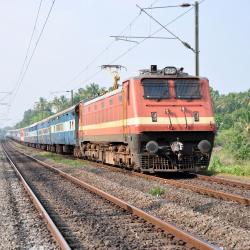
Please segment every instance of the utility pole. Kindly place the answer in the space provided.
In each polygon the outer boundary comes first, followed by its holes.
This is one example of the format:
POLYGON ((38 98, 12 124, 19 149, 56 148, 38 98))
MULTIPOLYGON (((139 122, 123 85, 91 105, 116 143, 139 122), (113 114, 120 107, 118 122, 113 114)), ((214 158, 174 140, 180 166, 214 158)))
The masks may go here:
POLYGON ((71 105, 73 106, 74 105, 73 94, 73 89, 70 90, 64 91, 66 92, 70 92, 71 94, 71 105))
POLYGON ((73 88, 71 91, 71 101, 72 107, 74 105, 73 96, 73 88))
POLYGON ((195 7, 194 5, 195 9, 195 74, 198 78, 199 74, 199 2, 197 1, 195 1, 195 7))
MULTIPOLYGON (((141 10, 139 11, 143 12, 158 24, 169 33, 173 36, 171 37, 164 37, 163 39, 174 39, 178 40, 188 49, 192 50, 195 56, 194 58, 195 64, 195 74, 198 78, 200 73, 199 64, 199 2, 197 1, 196 0, 194 4, 184 3, 179 5, 165 6, 158 6, 154 7, 142 8, 138 5, 135 5, 141 10), (165 25, 161 24, 160 22, 149 13, 145 10, 152 9, 161 9, 173 7, 191 7, 191 6, 194 8, 195 12, 195 48, 193 48, 190 44, 186 42, 176 35, 166 27, 169 24, 165 25)), ((134 40, 130 40, 130 38, 137 39, 137 38, 141 38, 145 39, 150 38, 162 39, 163 38, 161 37, 155 37, 151 36, 145 37, 133 36, 111 36, 113 37, 117 40, 121 40, 129 42, 134 42, 138 43, 138 42, 134 40)))
POLYGON ((74 98, 73 100, 74 96, 74 94, 73 96, 74 92, 72 88, 71 90, 60 91, 56 91, 50 92, 50 94, 63 93, 71 93, 71 104, 73 107, 74 103, 74 98))

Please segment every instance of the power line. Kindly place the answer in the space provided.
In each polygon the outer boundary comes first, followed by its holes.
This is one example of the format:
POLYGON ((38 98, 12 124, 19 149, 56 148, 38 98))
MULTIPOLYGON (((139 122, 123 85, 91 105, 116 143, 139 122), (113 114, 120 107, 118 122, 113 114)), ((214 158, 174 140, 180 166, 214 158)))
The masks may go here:
POLYGON ((31 46, 32 42, 35 32, 41 8, 43 0, 40 0, 40 1, 37 12, 35 20, 32 31, 29 41, 28 46, 26 50, 26 52, 22 66, 19 74, 18 79, 15 86, 14 87, 12 91, 12 92, 15 96, 15 90, 18 89, 19 83, 20 85, 20 80, 23 73, 24 67, 26 63, 31 46))
MULTIPOLYGON (((116 42, 116 40, 114 40, 108 44, 92 61, 79 72, 69 81, 64 85, 69 84, 70 84, 80 77, 80 75, 84 72, 98 59, 116 42)), ((119 33, 119 37, 120 36, 137 21, 138 17, 139 18, 141 14, 140 12, 135 18, 133 18, 131 22, 119 33)), ((94 77, 99 74, 102 70, 99 70, 93 74, 89 77, 88 77, 83 81, 80 83, 82 84, 86 82, 94 77)), ((160 0, 155 0, 149 5, 152 6, 160 0)))
MULTIPOLYGON (((160 32, 163 28, 162 27, 152 33, 148 36, 146 37, 142 40, 137 43, 139 44, 136 44, 129 48, 124 52, 115 58, 111 63, 114 63, 115 62, 127 54, 132 50, 141 44, 148 39, 152 37, 156 34, 160 32)), ((187 14, 189 12, 194 8, 192 6, 192 8, 186 11, 179 15, 175 18, 169 22, 165 25, 164 26, 164 27, 168 26, 176 21, 180 18, 187 14)))
POLYGON ((152 37, 144 36, 111 36, 109 37, 115 38, 116 41, 124 41, 138 43, 138 41, 132 40, 129 39, 143 39, 147 37, 147 38, 154 39, 167 39, 165 40, 177 39, 173 37, 167 37, 157 36, 153 37, 152 35, 152 37))
POLYGON ((5 95, 0 98, 0 102, 4 100, 13 93, 11 92, 3 91, 5 92, 0 92, 0 94, 4 94, 5 95))
MULTIPOLYGON (((148 36, 146 37, 141 41, 134 45, 129 48, 124 52, 117 57, 111 62, 110 62, 111 64, 115 62, 127 54, 132 50, 141 44, 148 39, 152 37, 158 33, 162 30, 163 30, 163 27, 160 28, 152 33, 148 36)), ((179 15, 175 18, 173 19, 165 25, 163 26, 166 27, 177 21, 177 20, 181 18, 185 15, 189 13, 194 7, 193 5, 191 8, 179 15)), ((198 3, 201 4, 206 0, 202 0, 198 3)))
POLYGON ((28 56, 31 46, 34 35, 36 28, 38 19, 40 12, 41 7, 43 0, 40 0, 40 2, 37 13, 35 21, 32 32, 29 42, 26 52, 26 53, 21 69, 18 79, 17 84, 18 84, 23 73, 24 67, 27 60, 28 56))
MULTIPOLYGON (((148 39, 152 37, 158 33, 162 30, 163 30, 163 27, 161 27, 142 40, 132 46, 118 56, 109 63, 109 64, 113 64, 114 63, 123 57, 138 46, 148 39)), ((189 13, 194 7, 192 6, 191 8, 179 15, 175 18, 171 20, 171 21, 164 25, 164 27, 166 27, 177 21, 177 20, 181 18, 185 15, 189 13)), ((81 85, 92 79, 102 71, 100 70, 98 70, 89 77, 83 81, 82 80, 81 85)), ((202 0, 198 3, 200 4, 204 2, 206 0, 202 0)))
MULTIPOLYGON (((70 84, 80 77, 82 73, 83 73, 88 70, 89 67, 101 57, 104 53, 110 49, 115 42, 115 40, 114 40, 106 45, 104 49, 93 58, 82 70, 75 74, 75 76, 64 85, 63 86, 70 84)), ((139 17, 140 15, 139 13, 120 33, 121 36, 129 27, 130 27, 134 24, 139 17)))
POLYGON ((15 91, 12 101, 13 102, 21 85, 28 70, 32 59, 34 55, 41 38, 44 31, 50 15, 52 11, 53 7, 55 3, 55 0, 53 0, 53 1, 50 7, 49 11, 47 15, 44 23, 40 32, 37 40, 34 47, 28 62, 26 66, 25 70, 15 90, 15 91))
MULTIPOLYGON (((115 42, 115 40, 113 40, 113 41, 107 44, 104 49, 91 60, 82 70, 75 74, 75 76, 65 84, 63 86, 70 84, 80 77, 82 73, 83 73, 88 70, 90 66, 100 58, 104 53, 110 49, 115 42)), ((137 20, 140 17, 141 13, 139 13, 139 14, 135 16, 129 24, 125 26, 125 28, 121 31, 119 35, 121 36, 127 29, 132 27, 132 26, 137 20)), ((150 6, 152 6, 160 0, 156 0, 152 2, 150 6)), ((97 74, 97 72, 94 74, 92 75, 96 75, 102 71, 100 69, 97 74)), ((91 79, 89 76, 87 79, 91 79)))
POLYGON ((184 3, 179 5, 174 5, 162 6, 158 6, 152 7, 142 8, 145 10, 146 9, 150 10, 155 9, 162 9, 169 8, 184 7, 190 7, 191 5, 192 4, 184 3))
MULTIPOLYGON (((37 12, 35 20, 32 31, 26 51, 23 63, 22 64, 21 68, 16 84, 11 92, 11 94, 14 94, 15 89, 18 87, 19 83, 20 80, 23 73, 24 67, 26 63, 31 46, 33 38, 34 38, 34 36, 37 24, 40 12, 43 0, 40 0, 40 1, 37 12)), ((0 100, 6 99, 5 98, 9 95, 7 95, 5 96, 0 100)))
POLYGON ((155 18, 142 8, 138 5, 136 5, 141 11, 142 12, 143 12, 158 24, 169 33, 175 38, 181 42, 184 46, 191 50, 195 53, 195 51, 187 42, 183 41, 180 37, 176 35, 162 24, 155 18))

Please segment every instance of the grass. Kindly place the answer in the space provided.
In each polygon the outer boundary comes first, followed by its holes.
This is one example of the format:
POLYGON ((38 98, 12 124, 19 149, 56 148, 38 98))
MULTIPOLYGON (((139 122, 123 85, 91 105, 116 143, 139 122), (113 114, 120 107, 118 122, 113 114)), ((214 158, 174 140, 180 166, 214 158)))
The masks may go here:
POLYGON ((153 187, 149 190, 149 194, 151 194, 153 196, 159 197, 165 193, 165 189, 162 188, 158 186, 154 187, 153 187))
POLYGON ((85 166, 85 164, 83 162, 76 159, 68 159, 64 157, 66 156, 55 154, 56 153, 46 152, 40 152, 36 155, 42 157, 47 158, 59 164, 67 165, 71 166, 75 168, 80 168, 85 166))
MULTIPOLYGON (((227 174, 237 176, 244 176, 250 178, 250 161, 241 161, 234 159, 230 153, 225 149, 221 147, 215 147, 210 163, 207 173, 208 175, 215 174, 227 174)), ((39 152, 37 155, 41 157, 48 158, 56 163, 71 166, 75 168, 80 168, 85 166, 85 163, 76 159, 68 159, 64 156, 49 152, 39 152)), ((158 186, 150 189, 149 193, 154 196, 158 197, 165 193, 165 190, 158 186)))
POLYGON ((233 158, 231 154, 224 149, 222 148, 215 148, 212 157, 208 170, 208 173, 213 174, 220 174, 220 173, 232 175, 237 176, 243 176, 250 177, 250 162, 249 160, 243 161, 237 160, 233 158))

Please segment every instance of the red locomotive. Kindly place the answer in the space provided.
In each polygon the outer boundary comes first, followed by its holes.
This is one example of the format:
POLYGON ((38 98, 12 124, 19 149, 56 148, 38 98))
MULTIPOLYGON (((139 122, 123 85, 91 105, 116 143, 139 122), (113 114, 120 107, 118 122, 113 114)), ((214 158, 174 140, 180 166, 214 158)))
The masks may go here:
POLYGON ((77 140, 74 150, 74 156, 107 163, 113 165, 118 165, 145 172, 201 171, 207 168, 209 163, 216 129, 212 107, 208 79, 191 76, 183 72, 183 68, 167 67, 158 71, 156 65, 152 65, 150 70, 142 70, 140 75, 126 80, 122 83, 122 87, 87 102, 81 102, 75 108, 79 118, 76 122, 78 129, 76 136, 77 140))

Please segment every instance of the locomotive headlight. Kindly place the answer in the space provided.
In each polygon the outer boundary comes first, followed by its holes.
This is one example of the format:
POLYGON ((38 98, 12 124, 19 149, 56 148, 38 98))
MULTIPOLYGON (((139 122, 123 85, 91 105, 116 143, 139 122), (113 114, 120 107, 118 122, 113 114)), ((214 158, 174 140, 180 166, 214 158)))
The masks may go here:
POLYGON ((153 122, 157 122, 157 112, 151 112, 152 123, 153 122))
POLYGON ((198 147, 198 148, 201 152, 202 153, 204 154, 209 152, 211 149, 211 143, 207 140, 203 140, 199 142, 198 147))
POLYGON ((176 68, 171 66, 172 67, 165 67, 164 70, 164 74, 167 75, 176 75, 177 73, 177 69, 176 68))
POLYGON ((157 153, 158 149, 159 151, 159 146, 157 142, 155 141, 149 141, 148 143, 147 141, 146 148, 146 149, 149 153, 153 154, 157 153))
POLYGON ((194 121, 197 122, 199 121, 199 112, 195 111, 196 112, 193 112, 194 121))

